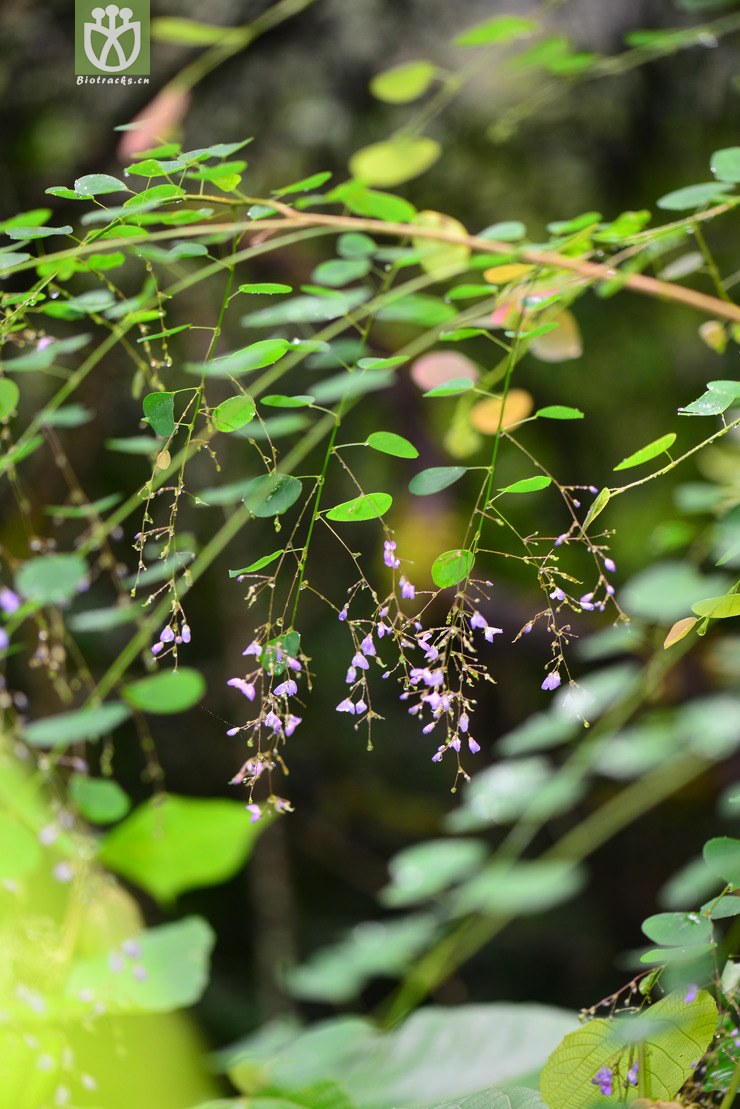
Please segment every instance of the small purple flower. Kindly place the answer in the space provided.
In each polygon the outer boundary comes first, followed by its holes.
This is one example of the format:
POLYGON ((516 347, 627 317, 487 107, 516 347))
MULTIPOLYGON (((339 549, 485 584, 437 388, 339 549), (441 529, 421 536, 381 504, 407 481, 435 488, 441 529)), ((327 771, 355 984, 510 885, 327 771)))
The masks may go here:
POLYGON ((400 561, 394 554, 397 545, 395 541, 385 541, 384 546, 384 559, 385 565, 392 569, 396 569, 400 567, 400 561))
POLYGON ((356 709, 355 705, 350 698, 345 698, 336 708, 336 712, 346 712, 352 714, 356 714, 356 709))
POLYGON ((226 684, 239 690, 248 700, 253 701, 256 695, 254 685, 241 678, 233 678, 228 680, 226 684))
POLYGON ((384 622, 382 621, 377 624, 376 628, 379 639, 386 635, 390 635, 392 631, 391 627, 384 622))
POLYGON ((357 714, 361 714, 367 711, 367 705, 361 697, 356 704, 355 709, 357 714))
POLYGON ((188 624, 183 624, 181 631, 181 638, 184 643, 190 643, 191 639, 191 630, 188 624))
POLYGON ((695 984, 690 984, 687 989, 684 998, 685 1003, 688 1004, 692 1003, 698 995, 698 986, 695 984))
POLYGON ((8 615, 14 614, 19 608, 21 604, 20 599, 16 593, 7 587, 0 588, 0 609, 8 615))
POLYGON ((349 684, 353 683, 356 679, 357 675, 356 669, 354 666, 350 666, 347 671, 345 680, 349 684))
POLYGON ((291 696, 296 694, 298 689, 296 682, 292 679, 288 679, 273 689, 273 693, 277 696, 291 696))
POLYGON ((298 659, 294 658, 288 657, 287 662, 287 666, 295 672, 301 672, 302 668, 302 664, 298 659))
POLYGON ((271 728, 273 732, 279 731, 281 727, 281 721, 279 716, 274 711, 270 710, 264 717, 264 723, 266 727, 271 728))
POLYGON ((241 728, 237 727, 229 728, 226 733, 227 737, 232 737, 238 734, 241 728))
POLYGON ((554 670, 549 673, 541 684, 541 688, 544 690, 555 690, 561 685, 561 677, 558 671, 554 670))
POLYGON ((584 610, 593 611, 595 606, 592 602, 593 593, 587 593, 582 596, 579 601, 580 605, 584 610))
POLYGON ((403 576, 400 579, 399 583, 401 587, 401 594, 403 599, 414 599, 416 592, 414 585, 403 576))
POLYGON ((346 604, 338 613, 338 619, 343 622, 347 620, 348 614, 348 608, 346 604))
POLYGON ((302 721, 302 718, 290 714, 286 716, 284 726, 285 735, 289 738, 302 721))
POLYGON ((598 1086, 601 1094, 607 1097, 611 1097, 612 1091, 613 1075, 610 1067, 604 1066, 598 1070, 594 1078, 591 1079, 591 1084, 598 1086))
POLYGON ((253 803, 246 806, 246 810, 250 813, 251 821, 253 823, 259 821, 262 816, 262 811, 259 805, 255 803, 253 803))
POLYGON ((475 629, 480 627, 481 629, 486 627, 486 620, 480 613, 476 611, 471 618, 470 623, 471 628, 475 629))
POLYGON ((352 659, 352 666, 367 671, 369 668, 369 664, 363 654, 358 652, 352 659))
POLYGON ((472 754, 477 754, 480 750, 480 746, 474 738, 469 736, 468 739, 468 746, 472 754))
POLYGON ((4 629, 0 628, 0 650, 4 650, 8 647, 10 642, 9 637, 7 633, 4 629))
POLYGON ((639 1063, 636 1061, 630 1068, 627 1073, 627 1085, 632 1086, 637 1086, 639 1063))
POLYGON ((616 572, 616 563, 610 558, 608 557, 604 559, 604 568, 609 572, 616 572))
POLYGON ((557 587, 550 592, 549 597, 554 600, 561 601, 565 599, 565 594, 563 590, 557 587))
POLYGON ((363 640, 360 646, 361 652, 368 657, 373 657, 377 655, 377 652, 370 633, 363 640))
POLYGON ((463 712, 460 717, 458 726, 460 731, 466 734, 469 728, 469 718, 467 713, 463 712))
POLYGON ((484 637, 488 643, 492 643, 495 635, 499 634, 503 634, 503 629, 495 627, 490 626, 486 626, 484 630, 484 637))
POLYGON ((156 656, 164 649, 164 643, 158 641, 153 645, 151 649, 151 653, 156 656))
POLYGON ((259 656, 262 652, 262 648, 257 641, 253 641, 243 652, 243 656, 259 656))
POLYGON ((172 628, 168 624, 162 631, 159 638, 162 643, 171 643, 175 638, 175 634, 172 628))

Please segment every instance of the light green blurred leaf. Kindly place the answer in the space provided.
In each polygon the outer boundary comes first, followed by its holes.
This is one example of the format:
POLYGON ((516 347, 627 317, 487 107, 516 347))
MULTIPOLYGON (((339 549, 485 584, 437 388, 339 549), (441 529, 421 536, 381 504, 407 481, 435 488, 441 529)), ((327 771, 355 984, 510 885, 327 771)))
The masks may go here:
POLYGON ((427 137, 407 137, 403 136, 372 144, 357 151, 350 159, 349 168, 352 176, 366 185, 384 188, 397 186, 418 176, 431 167, 441 157, 442 149, 436 141, 427 137))
POLYGON ((60 605, 70 600, 77 592, 87 575, 88 568, 84 559, 78 554, 49 554, 30 559, 19 568, 15 579, 16 589, 25 599, 41 605, 60 605))
POLYGON ((24 740, 32 746, 58 748, 75 743, 100 737, 112 731, 131 715, 129 708, 123 704, 113 702, 92 708, 79 709, 34 721, 25 727, 24 740))
POLYGON ((486 845, 482 841, 470 839, 436 839, 415 845, 396 854, 389 863, 390 883, 380 894, 381 903, 391 907, 411 905, 431 898, 448 888, 457 884, 481 866, 487 855, 486 845))
POLYGON ((434 494, 456 483, 468 470, 464 467, 432 467, 417 473, 410 481, 408 487, 410 492, 418 496, 426 496, 434 494))
POLYGON ((239 394, 224 401, 213 410, 211 418, 214 426, 220 432, 230 432, 238 430, 250 423, 256 414, 256 405, 252 398, 247 395, 239 394))
POLYGON ((192 707, 202 699, 206 689, 204 677, 193 668, 181 667, 176 670, 160 672, 126 685, 123 690, 124 697, 130 704, 144 712, 159 714, 166 714, 182 712, 192 707))
POLYGON ((389 103, 405 103, 415 100, 428 90, 437 75, 437 67, 434 63, 424 60, 403 63, 388 69, 374 76, 370 82, 370 90, 376 98, 389 103))

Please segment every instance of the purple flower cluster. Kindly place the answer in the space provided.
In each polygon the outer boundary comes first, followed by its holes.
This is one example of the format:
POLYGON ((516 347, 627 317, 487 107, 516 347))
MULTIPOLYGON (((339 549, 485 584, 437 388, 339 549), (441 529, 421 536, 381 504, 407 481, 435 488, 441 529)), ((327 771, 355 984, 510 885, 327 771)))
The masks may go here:
POLYGON ((177 618, 183 614, 179 612, 174 614, 170 621, 162 630, 157 641, 153 645, 150 652, 157 657, 164 652, 163 657, 178 646, 190 643, 191 639, 191 629, 185 621, 179 622, 177 618))
POLYGON ((607 1097, 611 1097, 613 1090, 613 1073, 611 1068, 607 1066, 603 1066, 597 1072, 594 1078, 591 1079, 591 1084, 598 1086, 601 1094, 607 1097))

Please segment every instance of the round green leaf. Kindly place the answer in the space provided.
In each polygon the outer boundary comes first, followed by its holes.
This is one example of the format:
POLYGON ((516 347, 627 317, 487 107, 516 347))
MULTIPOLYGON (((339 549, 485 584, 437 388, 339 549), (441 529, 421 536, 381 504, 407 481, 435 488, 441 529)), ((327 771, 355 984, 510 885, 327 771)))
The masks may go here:
POLYGON ((69 782, 70 795, 82 817, 93 824, 106 824, 113 823, 123 818, 129 812, 131 805, 130 799, 117 782, 111 779, 95 779, 83 774, 74 774, 69 782))
POLYGON ((392 495, 382 492, 364 494, 335 506, 326 513, 327 518, 339 522, 355 522, 371 520, 382 517, 391 507, 393 500, 392 495))
POLYGON ((647 445, 638 451, 627 457, 614 467, 614 471, 630 468, 651 460, 666 451, 675 441, 676 437, 676 433, 669 433, 647 445))
POLYGON ((720 202, 725 199, 724 194, 732 190, 732 185, 718 182, 708 182, 685 187, 673 191, 657 200, 657 206, 663 210, 676 211, 690 210, 715 202, 720 202))
POLYGON ((642 930, 649 939, 658 944, 672 946, 685 946, 693 944, 704 944, 712 940, 712 927, 708 919, 695 913, 672 912, 656 914, 646 919, 642 925, 642 930))
POLYGON ((302 486, 299 480, 289 475, 275 472, 256 478, 249 482, 243 496, 244 503, 256 517, 267 518, 285 513, 301 495, 302 486))
POLYGON ((473 569, 474 561, 474 554, 469 550, 463 549, 444 551, 432 564, 431 573, 434 583, 441 588, 445 588, 455 586, 468 577, 473 569))
POLYGON ((523 493, 541 490, 551 485, 552 479, 545 475, 537 475, 530 478, 523 479, 501 489, 500 492, 505 493, 523 493))
POLYGON ((3 420, 10 416, 17 406, 20 395, 20 390, 14 381, 3 377, 0 381, 0 420, 3 420))
POLYGON ((737 146, 720 150, 712 154, 710 164, 713 173, 721 182, 740 183, 740 147, 737 146))
POLYGON ((171 671, 163 671, 130 684, 124 687, 123 695, 130 704, 143 711, 158 714, 167 714, 185 711, 195 705, 203 697, 206 687, 204 677, 197 671, 189 667, 171 671))
POLYGON ((409 491, 414 494, 420 496, 430 495, 440 491, 450 486, 459 480, 468 470, 464 467, 433 467, 422 471, 414 476, 409 483, 409 491))
POLYGON ((143 405, 144 416, 156 434, 164 438, 169 438, 175 431, 174 412, 174 392, 155 392, 144 396, 143 405))
POLYGON ((212 414, 212 421, 217 430, 224 432, 230 432, 238 430, 249 423, 254 418, 256 411, 256 406, 252 398, 246 395, 236 395, 219 404, 212 414))
POLYGON ((718 837, 710 840, 704 845, 703 856, 706 863, 711 872, 736 887, 740 887, 740 840, 729 837, 718 837))
POLYGON ((115 177, 107 174, 88 174, 76 180, 74 184, 74 192, 79 196, 93 196, 117 192, 131 192, 124 183, 115 177))
POLYGON ((368 185, 384 187, 393 187, 417 177, 433 165, 441 155, 441 147, 435 140, 425 137, 401 137, 369 145, 356 152, 349 161, 350 175, 368 185))
POLYGON ((74 554, 51 554, 35 558, 24 564, 16 574, 16 589, 27 600, 42 604, 63 604, 76 594, 87 573, 87 564, 81 556, 74 554))
POLYGON ((437 67, 429 61, 423 60, 403 64, 390 68, 375 76, 370 83, 370 90, 376 98, 389 103, 405 103, 415 100, 429 88, 437 73, 437 67))
POLYGON ((415 446, 402 436, 388 432, 373 432, 366 441, 366 445, 379 452, 401 458, 417 458, 419 453, 415 446))
POLYGON ((692 611, 699 616, 720 619, 732 617, 740 615, 740 594, 734 593, 704 599, 692 605, 692 611))
POLYGON ((334 259, 322 263, 313 271, 312 280, 319 284, 334 287, 341 287, 366 275, 370 269, 370 261, 366 258, 356 258, 352 259, 334 259))
POLYGON ((130 709, 121 703, 113 702, 93 708, 85 708, 60 714, 35 721, 27 726, 24 733, 24 741, 32 746, 55 748, 64 747, 74 743, 99 737, 110 732, 130 716, 130 709))

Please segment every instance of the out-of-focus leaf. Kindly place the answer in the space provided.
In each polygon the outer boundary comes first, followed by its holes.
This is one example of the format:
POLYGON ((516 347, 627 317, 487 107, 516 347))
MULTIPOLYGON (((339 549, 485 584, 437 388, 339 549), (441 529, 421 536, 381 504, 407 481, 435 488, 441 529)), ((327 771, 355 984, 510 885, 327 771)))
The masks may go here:
POLYGON ((144 712, 159 714, 168 714, 186 711, 201 700, 205 692, 205 680, 199 672, 191 668, 181 667, 177 670, 163 671, 124 686, 123 695, 130 704, 144 712))
POLYGON ((366 185, 384 188, 397 186, 418 176, 431 167, 438 159, 442 152, 439 142, 427 137, 397 137, 392 139, 372 144, 357 151, 350 159, 349 168, 352 176, 366 185))

